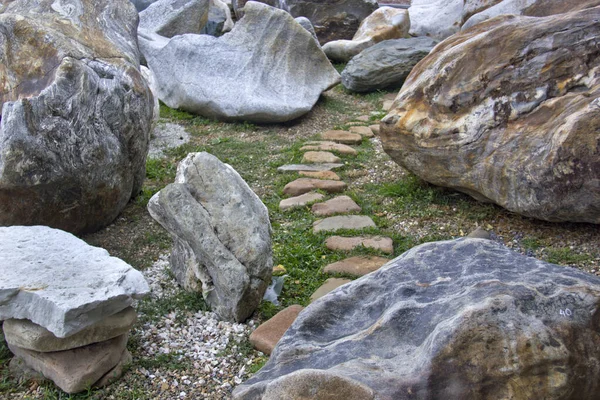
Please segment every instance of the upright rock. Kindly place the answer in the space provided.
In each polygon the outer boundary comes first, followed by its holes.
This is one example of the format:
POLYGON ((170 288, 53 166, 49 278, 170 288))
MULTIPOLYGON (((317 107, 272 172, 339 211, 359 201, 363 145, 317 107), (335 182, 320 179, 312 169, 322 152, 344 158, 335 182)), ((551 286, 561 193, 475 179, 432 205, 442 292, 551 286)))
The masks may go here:
POLYGON ((200 33, 215 36, 220 36, 225 33, 231 31, 234 25, 230 8, 221 0, 209 0, 209 7, 208 18, 204 27, 200 33))
POLYGON ((288 398, 337 399, 336 394, 347 393, 345 398, 394 400, 415 399, 521 399, 540 398, 562 400, 596 399, 600 390, 600 278, 571 268, 557 266, 523 256, 489 240, 459 239, 451 241, 427 243, 412 249, 372 273, 339 288, 311 304, 300 314, 275 347, 267 364, 254 376, 234 391, 234 399, 279 399, 288 398))
POLYGON ((600 96, 600 52, 596 40, 600 33, 600 7, 587 10, 541 18, 504 16, 479 24, 444 41, 414 68, 395 101, 395 107, 382 121, 380 134, 385 150, 394 160, 428 182, 462 191, 482 201, 490 201, 517 213, 549 221, 570 221, 600 223, 600 96))
POLYGON ((175 183, 169 185, 152 197, 148 205, 151 214, 173 237, 174 245, 171 257, 171 267, 179 283, 187 290, 201 292, 206 301, 221 318, 241 322, 250 316, 259 304, 270 281, 272 268, 271 229, 267 209, 234 169, 207 153, 190 153, 179 165, 175 183))
POLYGON ((15 0, 8 3, 0 17, 0 225, 46 225, 74 232, 90 232, 110 223, 140 189, 145 176, 145 163, 153 112, 153 97, 139 70, 136 36, 137 12, 128 0, 75 0, 69 1, 15 0))
POLYGON ((209 0, 158 0, 142 11, 139 15, 139 29, 155 33, 168 38, 178 35, 189 33, 200 34, 207 23, 209 14, 209 0))

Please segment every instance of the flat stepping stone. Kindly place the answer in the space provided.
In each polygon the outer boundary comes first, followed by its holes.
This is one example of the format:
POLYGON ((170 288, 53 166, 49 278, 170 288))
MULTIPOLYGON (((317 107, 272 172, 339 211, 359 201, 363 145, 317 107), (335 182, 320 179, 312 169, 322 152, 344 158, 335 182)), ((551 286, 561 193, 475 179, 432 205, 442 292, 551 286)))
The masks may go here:
POLYGON ((328 163, 324 164, 316 164, 312 165, 300 164, 291 164, 278 167, 278 171, 283 172, 294 171, 292 172, 303 171, 328 171, 339 168, 344 166, 344 164, 338 163, 328 163))
POLYGON ((347 186, 343 181, 324 180, 309 178, 299 178, 294 181, 289 183, 284 187, 283 192, 285 195, 296 196, 318 189, 324 190, 329 193, 338 193, 344 191, 347 186))
POLYGON ((351 133, 355 133, 360 135, 363 137, 371 138, 375 136, 374 135, 373 131, 368 127, 364 126, 353 126, 355 127, 350 127, 349 130, 351 133))
POLYGON ((334 180, 338 181, 342 179, 334 172, 332 171, 299 171, 299 175, 305 176, 317 179, 334 180))
POLYGON ((284 211, 285 210, 302 207, 306 205, 320 200, 324 198, 324 195, 314 192, 310 192, 297 196, 282 200, 279 205, 280 210, 284 211))
POLYGON ((330 151, 346 155, 355 155, 359 152, 353 148, 347 145, 330 141, 312 141, 306 143, 299 151, 330 151))
POLYGON ((355 119, 355 120, 364 122, 368 122, 370 120, 370 116, 368 115, 362 115, 356 118, 355 119))
POLYGON ((303 156, 302 163, 337 163, 341 161, 341 159, 330 152, 326 151, 307 151, 303 156))
POLYGON ((324 268, 324 272, 329 274, 336 273, 340 273, 358 276, 363 276, 374 271, 375 271, 391 260, 382 257, 372 256, 356 256, 339 261, 328 265, 324 268))
POLYGON ((376 226, 372 219, 369 216, 355 215, 349 216, 340 216, 330 217, 320 220, 315 221, 313 224, 313 233, 324 232, 332 232, 341 229, 352 229, 354 230, 367 228, 376 226))
POLYGON ((476 229, 467 235, 467 237, 472 238, 487 239, 488 241, 491 237, 490 233, 482 228, 481 227, 477 227, 476 229))
POLYGON ((389 111, 391 109, 393 104, 393 100, 385 100, 382 105, 382 109, 385 111, 389 111))
POLYGON ((340 130, 330 130, 321 134, 321 138, 325 140, 345 144, 360 144, 363 140, 362 136, 358 134, 340 130))
POLYGON ((388 93, 383 96, 383 101, 389 100, 394 101, 398 94, 398 92, 394 92, 392 93, 388 93))
POLYGON ((270 355, 272 351, 283 335, 296 319, 298 314, 305 308, 299 305, 292 305, 279 312, 273 317, 258 327, 250 336, 249 340, 256 350, 260 351, 267 355, 270 355))
POLYGON ((325 281, 323 285, 318 288, 310 297, 311 303, 316 300, 320 298, 337 288, 343 285, 352 281, 348 279, 336 278, 330 278, 325 281))
POLYGON ((379 135, 380 131, 380 126, 379 124, 376 124, 368 126, 375 135, 379 135))
POLYGON ((388 254, 393 254, 393 242, 391 238, 379 236, 364 236, 352 237, 332 236, 326 239, 325 244, 328 249, 335 251, 350 251, 356 248, 361 247, 369 248, 381 251, 388 254))
POLYGON ((320 216, 327 216, 337 214, 347 213, 354 212, 361 212, 361 207, 348 196, 339 196, 322 203, 318 203, 313 205, 311 210, 313 214, 320 216))

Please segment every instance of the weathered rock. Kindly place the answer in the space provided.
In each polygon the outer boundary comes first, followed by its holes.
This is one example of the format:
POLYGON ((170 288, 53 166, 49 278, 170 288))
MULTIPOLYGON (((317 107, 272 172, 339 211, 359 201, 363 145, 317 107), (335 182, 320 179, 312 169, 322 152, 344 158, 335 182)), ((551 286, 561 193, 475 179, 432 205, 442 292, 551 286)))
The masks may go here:
POLYGON ((267 209, 235 170, 208 153, 191 153, 179 164, 175 183, 169 185, 152 197, 148 204, 148 209, 153 218, 172 234, 174 246, 171 256, 171 267, 179 284, 189 291, 201 291, 206 302, 219 317, 226 320, 243 321, 251 315, 260 302, 271 279, 272 264, 271 229, 267 209))
POLYGON ((491 237, 490 233, 480 227, 476 227, 478 228, 468 234, 467 237, 471 238, 488 239, 488 241, 491 237))
POLYGON ((230 9, 226 3, 221 0, 209 0, 209 8, 207 21, 200 33, 215 36, 220 36, 225 33, 231 31, 234 25, 230 9))
POLYGON ((7 3, 0 18, 0 225, 46 225, 78 233, 94 231, 111 222, 141 188, 145 175, 145 162, 153 112, 153 97, 139 70, 136 36, 137 13, 133 5, 125 0, 78 0, 67 3, 36 0, 14 0, 7 3))
POLYGON ((329 278, 310 296, 311 302, 312 302, 324 296, 335 289, 352 281, 348 279, 338 278, 329 278))
POLYGON ((382 103, 382 108, 384 111, 388 111, 392 108, 393 104, 393 100, 387 100, 382 103))
POLYGON ((140 66, 140 72, 142 76, 146 82, 152 94, 153 98, 153 110, 152 121, 150 129, 151 135, 151 141, 149 145, 149 154, 152 150, 152 139, 156 132, 156 127, 158 123, 160 116, 160 105, 157 93, 156 86, 156 81, 153 73, 145 66, 140 66))
POLYGON ((388 7, 380 7, 365 19, 361 23, 357 31, 352 40, 341 40, 331 41, 323 45, 323 50, 328 58, 336 62, 347 62, 353 57, 365 49, 385 40, 408 37, 410 23, 408 12, 403 9, 388 7))
POLYGON ((309 19, 305 17, 297 17, 293 19, 297 22, 305 29, 311 34, 316 42, 320 47, 320 44, 313 25, 309 19))
POLYGON ((378 135, 380 131, 380 125, 378 124, 374 125, 370 125, 369 127, 373 133, 374 135, 378 135))
POLYGON ((329 130, 321 134, 321 138, 327 141, 331 141, 344 144, 360 144, 362 141, 362 136, 358 134, 351 133, 346 131, 338 130, 329 130))
POLYGON ((435 41, 429 38, 420 37, 418 38, 388 40, 377 44, 362 52, 351 60, 342 72, 342 84, 351 91, 364 92, 393 87, 400 87, 414 66, 422 59, 428 55, 435 45, 435 41))
POLYGON ((75 334, 130 306, 134 299, 139 299, 149 292, 149 288, 142 274, 118 258, 110 257, 106 250, 90 246, 69 233, 43 226, 24 227, 20 226, 0 227, 0 288, 0 320, 17 319, 27 319, 45 328, 60 338, 75 334))
MULTIPOLYGON (((366 386, 374 392, 373 399, 461 399, 465 398, 506 399, 544 398, 549 399, 596 399, 600 388, 600 329, 598 322, 600 299, 600 278, 574 269, 553 265, 521 255, 491 241, 478 239, 459 239, 452 241, 427 243, 412 249, 371 274, 343 286, 314 302, 301 313, 276 346, 267 364, 255 375, 234 391, 234 399, 264 399, 269 387, 283 377, 308 369, 327 382, 335 376, 366 386)), ((319 387, 314 378, 309 382, 299 380, 279 393, 284 399, 300 385, 319 387)))
POLYGON ((347 145, 342 144, 329 141, 313 141, 305 143, 307 144, 301 148, 300 151, 327 151, 336 152, 340 154, 351 155, 355 155, 359 152, 353 148, 347 145))
POLYGON ((200 34, 207 23, 209 12, 209 0, 158 0, 139 13, 139 29, 157 34, 167 38, 188 33, 200 34))
POLYGON ((282 200, 280 202, 279 206, 280 210, 286 210, 294 208, 303 207, 309 204, 320 200, 324 198, 324 195, 314 192, 310 192, 298 196, 282 200))
POLYGON ((250 343, 259 351, 260 351, 267 355, 270 355, 273 349, 285 332, 292 324, 304 307, 297 305, 292 305, 281 311, 264 323, 260 325, 257 329, 253 331, 249 338, 250 343))
POLYGON ((237 23, 229 34, 218 38, 207 35, 180 35, 169 40, 146 31, 139 31, 140 48, 157 80, 160 99, 171 108, 177 108, 208 117, 229 120, 243 120, 262 123, 285 122, 306 114, 314 105, 322 92, 336 85, 340 80, 339 75, 310 34, 287 13, 260 3, 252 2, 246 5, 244 17, 237 23))
POLYGON ((346 216, 341 216, 330 217, 320 220, 318 220, 313 223, 313 233, 322 232, 330 232, 342 229, 349 229, 358 230, 376 226, 370 217, 366 216, 356 215, 346 216))
POLYGON ((578 12, 540 18, 506 16, 487 21, 454 36, 441 44, 413 70, 396 99, 395 107, 382 121, 380 134, 384 148, 392 159, 428 182, 462 191, 482 201, 490 201, 519 214, 550 221, 571 221, 600 223, 600 148, 596 145, 600 140, 600 115, 597 111, 600 93, 600 50, 595 44, 600 33, 600 7, 578 12))
POLYGON ((318 189, 324 190, 329 193, 336 193, 341 192, 346 189, 347 185, 346 183, 339 181, 326 180, 306 178, 300 178, 289 183, 284 187, 283 192, 285 195, 296 196, 318 189))
POLYGON ((139 13, 145 9, 153 3, 157 1, 158 0, 129 0, 133 3, 139 13))
POLYGON ((278 171, 283 172, 294 171, 292 172, 301 171, 310 171, 314 172, 323 171, 331 171, 329 170, 340 168, 345 165, 340 163, 331 164, 327 163, 328 164, 316 164, 312 165, 302 164, 292 164, 281 166, 277 168, 278 171))
POLYGON ((338 181, 342 179, 335 172, 331 171, 299 171, 299 175, 308 177, 313 178, 325 180, 334 180, 338 181))
POLYGON ((377 270, 391 260, 388 259, 374 256, 356 256, 339 261, 328 265, 324 268, 323 273, 335 273, 348 274, 360 277, 377 270))
POLYGON ((154 130, 150 142, 148 156, 151 158, 159 158, 164 156, 164 150, 177 147, 182 145, 188 143, 190 139, 190 135, 183 126, 175 123, 170 123, 159 123, 154 130))
POLYGON ((319 216, 326 216, 340 213, 361 212, 361 207, 348 196, 339 196, 322 203, 314 204, 311 209, 312 213, 319 216))
POLYGON ((362 136, 363 137, 370 138, 374 137, 374 134, 370 127, 362 126, 353 126, 348 129, 352 133, 356 133, 362 136))
POLYGON ((339 163, 341 159, 330 152, 326 151, 307 151, 303 156, 302 163, 339 163))
POLYGON ((127 365, 131 364, 133 360, 131 353, 126 349, 125 349, 122 354, 121 358, 115 367, 110 370, 102 377, 98 381, 93 384, 93 387, 104 387, 113 383, 119 379, 123 374, 127 365))
POLYGON ((24 319, 9 319, 5 321, 2 326, 7 343, 20 348, 42 352, 49 352, 62 351, 85 346, 94 343, 105 341, 124 334, 128 333, 137 319, 137 315, 135 311, 131 306, 117 313, 111 315, 84 329, 74 334, 64 338, 58 338, 46 329, 39 325, 24 319))
POLYGON ((328 249, 336 251, 338 250, 345 251, 350 251, 356 248, 363 247, 381 251, 385 253, 392 254, 393 252, 393 243, 392 239, 388 237, 374 236, 343 237, 343 236, 332 236, 327 238, 325 244, 328 249))

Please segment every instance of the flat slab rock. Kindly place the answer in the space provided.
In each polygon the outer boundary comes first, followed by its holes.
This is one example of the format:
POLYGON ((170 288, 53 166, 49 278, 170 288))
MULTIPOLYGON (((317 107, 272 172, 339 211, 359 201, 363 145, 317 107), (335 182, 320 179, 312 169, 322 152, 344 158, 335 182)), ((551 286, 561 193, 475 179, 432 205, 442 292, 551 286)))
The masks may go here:
POLYGON ((338 163, 327 163, 323 164, 312 165, 302 164, 291 164, 278 167, 278 171, 282 172, 286 172, 290 171, 294 172, 303 171, 312 171, 316 172, 321 171, 329 171, 335 169, 340 168, 344 166, 344 164, 338 163))
POLYGON ((331 171, 299 171, 299 175, 304 176, 311 178, 326 180, 332 180, 339 181, 342 179, 335 172, 331 171))
POLYGON ((303 156, 302 163, 340 163, 341 159, 330 152, 326 151, 307 151, 303 156))
POLYGON ((374 134, 370 127, 364 126, 353 126, 349 128, 350 133, 355 133, 360 135, 363 137, 370 138, 374 137, 374 134))
POLYGON ((347 184, 341 181, 325 180, 306 178, 300 178, 289 183, 283 188, 283 194, 295 196, 312 191, 313 190, 320 189, 330 193, 336 193, 341 192, 347 188, 347 184))
POLYGON ((273 349, 284 334, 286 330, 290 327, 299 314, 303 309, 305 308, 299 305, 293 305, 286 308, 278 313, 270 319, 259 326, 250 336, 249 340, 256 350, 263 352, 265 354, 270 355, 273 349))
POLYGON ((358 247, 364 247, 379 250, 385 253, 392 254, 393 252, 393 242, 391 238, 378 236, 362 236, 352 237, 332 236, 327 238, 325 244, 328 249, 333 250, 350 251, 358 247))
POLYGON ((302 389, 305 393, 336 383, 337 392, 347 391, 349 387, 363 387, 362 394, 372 391, 370 399, 393 400, 424 399, 519 399, 534 398, 561 399, 597 399, 600 392, 600 278, 576 269, 549 264, 520 254, 490 240, 464 239, 427 243, 413 248, 377 271, 338 288, 311 304, 301 313, 276 346, 267 364, 255 375, 234 390, 233 399, 268 399, 273 385, 279 388, 279 398, 291 398, 302 389), (310 374, 311 380, 291 378, 302 370, 310 374))
POLYGON ((302 207, 306 205, 320 200, 324 198, 324 195, 314 192, 310 192, 298 196, 282 200, 280 202, 279 206, 280 210, 286 210, 294 208, 302 207))
POLYGON ((337 143, 348 144, 346 145, 353 144, 360 144, 363 140, 362 136, 358 134, 340 130, 329 130, 321 134, 321 139, 328 141, 332 141, 337 143))
POLYGON ((329 151, 347 155, 355 155, 359 152, 353 148, 347 145, 330 141, 310 141, 305 144, 299 151, 329 151))
POLYGON ((352 281, 348 279, 340 278, 329 278, 312 294, 310 298, 312 302, 324 296, 329 293, 335 289, 352 281))
POLYGON ((382 257, 372 256, 357 256, 349 258, 327 265, 324 269, 324 273, 340 273, 358 276, 363 276, 377 270, 391 260, 382 257))
POLYGON ((325 216, 344 213, 359 212, 362 210, 361 207, 348 196, 339 196, 332 199, 328 200, 323 203, 318 203, 313 205, 311 209, 312 213, 319 216, 325 216))
POLYGON ((56 336, 62 338, 76 333, 130 306, 134 299, 140 299, 149 292, 149 287, 142 274, 120 259, 110 256, 106 250, 91 246, 69 233, 43 226, 0 227, 0 277, 0 321, 12 318, 30 320, 52 332, 56 336))
POLYGON ((367 228, 376 226, 372 219, 368 216, 354 215, 349 216, 338 216, 330 217, 320 220, 315 221, 313 224, 313 232, 330 232, 342 229, 354 229, 354 230, 367 228))

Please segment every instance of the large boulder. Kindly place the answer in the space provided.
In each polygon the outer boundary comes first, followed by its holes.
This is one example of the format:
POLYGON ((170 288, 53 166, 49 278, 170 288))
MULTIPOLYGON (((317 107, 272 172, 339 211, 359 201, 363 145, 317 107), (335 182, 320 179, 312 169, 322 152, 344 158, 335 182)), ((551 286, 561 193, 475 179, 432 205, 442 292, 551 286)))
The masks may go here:
POLYGON ((381 133, 384 149, 394 160, 428 182, 462 191, 482 201, 491 201, 520 214, 550 221, 571 221, 600 223, 600 111, 600 50, 597 45, 597 38, 600 33, 600 7, 583 11, 540 18, 504 16, 479 24, 442 42, 413 69, 397 97, 390 113, 382 120, 381 133))
POLYGON ((220 36, 225 33, 231 31, 234 25, 230 9, 224 1, 220 0, 209 0, 209 7, 208 18, 204 27, 200 33, 215 36, 220 36))
POLYGON ((385 40, 409 37, 408 33, 410 26, 410 22, 407 10, 389 7, 381 7, 374 12, 362 21, 357 31, 352 40, 340 40, 328 42, 323 46, 323 50, 330 59, 337 62, 347 62, 353 57, 365 49, 385 40))
POLYGON ((15 0, 8 3, 0 17, 0 225, 47 225, 74 232, 94 231, 111 222, 141 188, 145 175, 145 163, 153 112, 153 97, 139 70, 139 57, 136 38, 137 12, 128 0, 73 0, 69 2, 34 0, 15 0))
POLYGON ((521 255, 489 240, 468 238, 449 241, 428 243, 414 248, 372 273, 332 291, 303 310, 275 347, 267 364, 254 376, 234 391, 234 399, 352 399, 387 400, 420 399, 523 399, 539 398, 561 400, 597 399, 600 387, 600 278, 571 268, 554 265, 521 255))
POLYGON ((175 182, 169 185, 153 196, 148 204, 149 213, 172 235, 174 242, 171 258, 171 267, 178 282, 187 290, 201 292, 208 304, 220 318, 241 322, 250 316, 259 304, 271 279, 272 263, 271 228, 267 209, 234 169, 207 153, 190 153, 179 165, 175 182))
POLYGON ((208 20, 209 10, 209 0, 158 0, 139 13, 139 28, 169 38, 178 35, 189 33, 201 34, 208 20))
POLYGON ((159 0, 130 0, 134 5, 136 8, 138 12, 140 12, 144 10, 152 4, 159 0))
POLYGON ((405 39, 385 40, 365 50, 350 60, 341 75, 343 84, 347 89, 357 92, 365 92, 392 87, 400 87, 415 65, 422 59, 427 56, 436 44, 436 40, 426 37, 418 37, 405 39))
POLYGON ((178 108, 208 117, 230 120, 243 120, 262 123, 289 121, 307 113, 315 104, 321 93, 339 83, 339 75, 308 31, 295 21, 288 13, 260 3, 250 2, 245 6, 245 15, 228 34, 217 38, 209 35, 182 35, 169 39, 140 30, 140 48, 156 78, 160 99, 171 108, 178 108))

